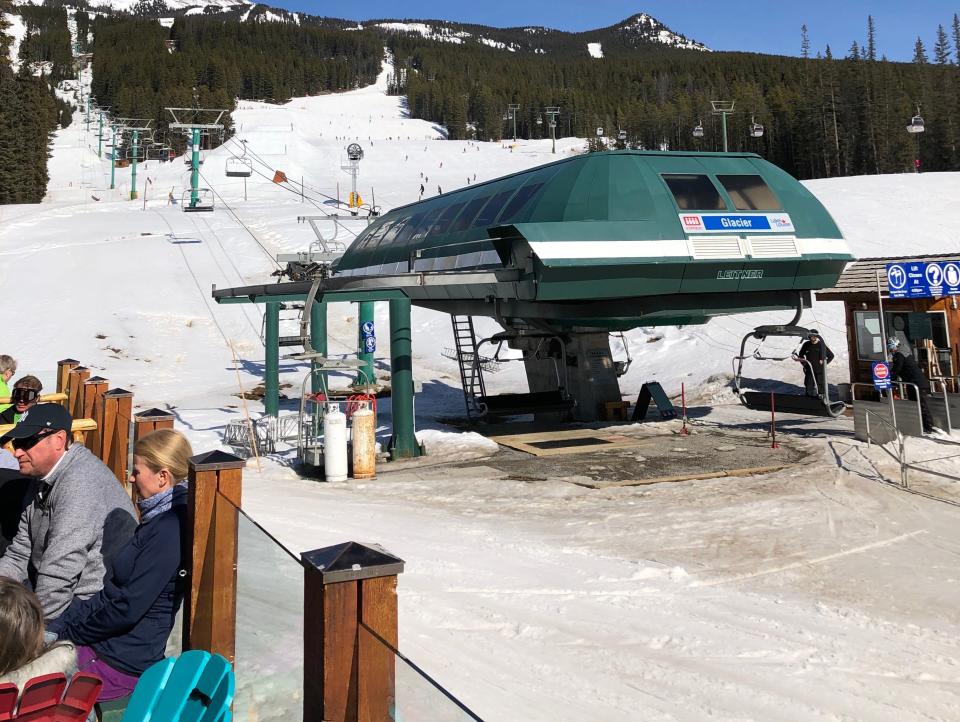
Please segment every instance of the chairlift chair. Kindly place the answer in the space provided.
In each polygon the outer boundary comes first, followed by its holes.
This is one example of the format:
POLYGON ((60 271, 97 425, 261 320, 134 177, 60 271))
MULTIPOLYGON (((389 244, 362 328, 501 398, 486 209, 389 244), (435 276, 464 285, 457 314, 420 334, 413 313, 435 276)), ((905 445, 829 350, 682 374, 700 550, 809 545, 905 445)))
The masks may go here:
POLYGON ((620 141, 625 141, 627 138, 627 133, 626 131, 622 129, 618 131, 617 139, 620 141))
POLYGON ((756 138, 761 138, 764 134, 764 125, 757 123, 752 117, 752 121, 749 130, 751 137, 756 138))
POLYGON ((704 129, 701 123, 698 123, 693 129, 692 134, 694 138, 704 138, 704 129))
POLYGON ((198 196, 197 201, 193 204, 191 194, 193 192, 189 189, 183 191, 181 198, 181 207, 184 212, 192 212, 213 211, 215 208, 214 196, 210 188, 198 188, 197 191, 198 196))
MULTIPOLYGON (((771 325, 757 327, 743 338, 739 356, 734 357, 734 390, 743 405, 752 410, 770 412, 772 403, 776 411, 795 414, 836 418, 843 414, 846 405, 841 401, 829 400, 829 385, 826 381, 826 368, 822 374, 826 389, 817 389, 819 396, 811 396, 783 393, 774 393, 743 390, 741 385, 744 359, 754 359, 760 361, 799 361, 809 368, 809 362, 798 356, 799 346, 787 356, 771 356, 762 354, 763 342, 770 337, 797 337, 801 339, 801 344, 810 336, 810 330, 796 325, 771 325), (757 339, 760 343, 751 355, 746 353, 746 344, 751 339, 757 339)), ((818 384, 819 380, 815 373, 814 378, 818 384)))
POLYGON ((924 119, 918 114, 912 118, 910 123, 907 127, 907 131, 912 134, 924 133, 925 129, 924 119))
POLYGON ((225 173, 227 177, 240 177, 244 178, 252 176, 252 162, 249 158, 243 157, 231 157, 226 160, 225 169, 225 173))

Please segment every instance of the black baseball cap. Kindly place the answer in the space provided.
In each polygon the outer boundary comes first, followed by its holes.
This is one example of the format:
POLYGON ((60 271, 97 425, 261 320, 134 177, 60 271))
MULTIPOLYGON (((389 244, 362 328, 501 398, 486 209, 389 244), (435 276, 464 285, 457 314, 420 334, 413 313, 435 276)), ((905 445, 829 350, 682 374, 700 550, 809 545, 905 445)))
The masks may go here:
POLYGON ((28 438, 45 431, 52 432, 62 430, 70 433, 72 425, 72 418, 69 412, 60 405, 52 403, 42 403, 34 406, 23 413, 19 422, 0 439, 0 444, 4 444, 13 439, 21 439, 28 438))

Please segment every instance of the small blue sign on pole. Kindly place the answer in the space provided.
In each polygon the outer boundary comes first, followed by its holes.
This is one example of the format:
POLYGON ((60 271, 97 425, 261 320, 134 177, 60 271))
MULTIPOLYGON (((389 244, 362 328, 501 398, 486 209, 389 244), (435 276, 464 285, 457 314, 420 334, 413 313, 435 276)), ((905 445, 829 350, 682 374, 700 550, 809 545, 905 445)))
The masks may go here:
POLYGON ((367 353, 374 353, 376 350, 376 344, 375 327, 373 321, 366 321, 361 326, 361 342, 363 351, 367 353))
POLYGON ((877 390, 887 390, 891 388, 891 382, 889 365, 885 362, 872 362, 872 372, 873 384, 877 390))
POLYGON ((960 295, 960 263, 952 261, 934 262, 890 263, 886 267, 889 296, 893 298, 909 298, 936 297, 960 295))

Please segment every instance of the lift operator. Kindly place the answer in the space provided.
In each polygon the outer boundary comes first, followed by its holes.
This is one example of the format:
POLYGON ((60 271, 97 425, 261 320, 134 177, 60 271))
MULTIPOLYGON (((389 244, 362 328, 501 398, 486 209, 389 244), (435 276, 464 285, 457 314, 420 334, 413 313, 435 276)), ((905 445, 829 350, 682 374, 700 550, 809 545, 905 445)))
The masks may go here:
POLYGON ((810 329, 807 341, 802 344, 797 354, 797 360, 803 364, 804 374, 804 380, 806 395, 812 397, 826 397, 827 391, 825 370, 827 365, 834 359, 834 355, 822 340, 817 329, 810 329))

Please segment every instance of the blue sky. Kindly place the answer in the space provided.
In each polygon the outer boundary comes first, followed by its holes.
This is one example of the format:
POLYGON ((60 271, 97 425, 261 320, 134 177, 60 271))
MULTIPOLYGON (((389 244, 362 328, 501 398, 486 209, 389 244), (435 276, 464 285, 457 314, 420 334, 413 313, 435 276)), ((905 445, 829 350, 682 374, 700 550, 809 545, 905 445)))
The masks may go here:
POLYGON ((953 14, 960 13, 960 2, 943 0, 882 0, 871 2, 860 0, 807 0, 803 2, 768 0, 685 0, 599 0, 589 3, 579 0, 478 0, 470 3, 458 3, 447 0, 411 0, 401 3, 382 0, 338 4, 308 0, 266 0, 271 4, 315 14, 361 20, 373 18, 436 18, 498 26, 541 25, 565 30, 578 31, 611 25, 637 12, 645 12, 658 18, 674 30, 721 50, 741 50, 794 55, 799 54, 801 24, 807 24, 814 53, 829 44, 836 55, 845 54, 854 39, 861 43, 866 35, 866 17, 872 14, 876 20, 878 51, 894 61, 912 59, 915 38, 919 35, 931 52, 939 23, 950 33, 953 14))

